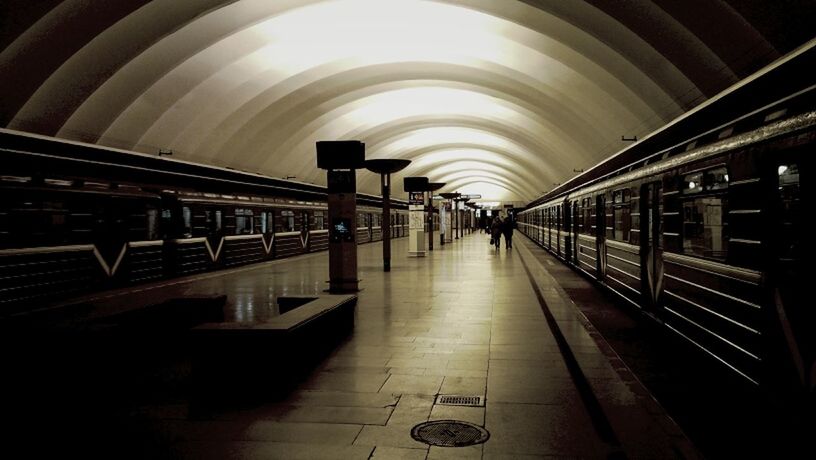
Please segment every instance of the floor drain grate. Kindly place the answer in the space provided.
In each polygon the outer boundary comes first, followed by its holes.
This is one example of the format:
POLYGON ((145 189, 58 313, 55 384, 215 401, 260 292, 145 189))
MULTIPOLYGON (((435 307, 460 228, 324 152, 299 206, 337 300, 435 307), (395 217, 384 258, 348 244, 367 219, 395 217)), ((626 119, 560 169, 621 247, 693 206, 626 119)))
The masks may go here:
POLYGON ((461 447, 484 443, 489 439, 489 432, 483 428, 467 422, 451 420, 437 420, 422 423, 413 427, 411 434, 412 438, 418 441, 435 446, 450 447, 461 447))
POLYGON ((451 395, 438 395, 437 397, 436 404, 442 405, 465 406, 471 406, 480 407, 484 405, 484 402, 482 396, 473 396, 451 395))

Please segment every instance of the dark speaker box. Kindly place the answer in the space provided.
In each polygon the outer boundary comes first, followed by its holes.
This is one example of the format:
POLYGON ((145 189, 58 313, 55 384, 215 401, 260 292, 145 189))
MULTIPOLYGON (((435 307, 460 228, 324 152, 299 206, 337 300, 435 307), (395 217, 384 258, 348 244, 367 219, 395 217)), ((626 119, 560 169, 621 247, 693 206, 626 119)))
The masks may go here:
POLYGON ((404 192, 421 191, 427 191, 428 189, 429 179, 426 177, 404 177, 404 192))
POLYGON ((338 169, 359 169, 364 167, 365 155, 365 143, 358 141, 352 140, 350 141, 320 141, 316 142, 317 157, 317 164, 318 168, 327 170, 338 169))

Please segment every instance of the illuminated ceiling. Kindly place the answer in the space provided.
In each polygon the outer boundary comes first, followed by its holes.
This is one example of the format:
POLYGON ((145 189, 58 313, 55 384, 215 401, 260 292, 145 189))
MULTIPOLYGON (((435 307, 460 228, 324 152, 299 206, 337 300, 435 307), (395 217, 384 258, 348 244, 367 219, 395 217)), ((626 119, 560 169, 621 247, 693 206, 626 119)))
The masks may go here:
MULTIPOLYGON (((359 139, 367 143, 367 158, 408 158, 414 161, 401 175, 421 175, 449 184, 442 190, 482 194, 485 199, 526 202, 625 146, 620 137, 640 137, 811 38, 815 11, 811 1, 683 0, 527 0, 287 0, 25 1, 4 1, 0 61, 0 126, 149 153, 172 149, 175 158, 323 184, 326 175, 315 167, 315 140, 359 139)), ((373 174, 358 174, 359 190, 378 194, 379 179, 373 174)))

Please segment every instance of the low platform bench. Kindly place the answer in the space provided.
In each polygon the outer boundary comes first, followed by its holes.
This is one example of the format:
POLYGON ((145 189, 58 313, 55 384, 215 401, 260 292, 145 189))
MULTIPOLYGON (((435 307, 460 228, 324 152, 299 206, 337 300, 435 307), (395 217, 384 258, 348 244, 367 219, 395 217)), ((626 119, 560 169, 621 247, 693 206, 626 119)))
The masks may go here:
POLYGON ((297 383, 350 333, 354 325, 354 311, 357 301, 357 295, 320 295, 309 298, 283 298, 279 300, 283 314, 265 322, 224 322, 203 324, 191 329, 191 348, 193 360, 193 381, 196 398, 200 403, 215 402, 233 398, 277 397, 283 395, 297 383), (303 305, 291 308, 299 303, 303 305))

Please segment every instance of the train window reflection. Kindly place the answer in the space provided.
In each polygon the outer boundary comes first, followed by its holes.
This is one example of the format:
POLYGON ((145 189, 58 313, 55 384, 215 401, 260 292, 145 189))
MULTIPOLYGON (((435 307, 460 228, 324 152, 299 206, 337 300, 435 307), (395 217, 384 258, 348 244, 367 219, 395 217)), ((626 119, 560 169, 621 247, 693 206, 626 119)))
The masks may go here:
POLYGON ((778 166, 778 182, 780 211, 779 240, 779 258, 788 262, 799 259, 800 238, 795 229, 800 228, 800 201, 799 178, 799 168, 797 164, 790 164, 778 166))
POLYGON ((691 200, 683 202, 683 253, 721 260, 725 260, 727 254, 728 238, 727 223, 724 218, 727 201, 724 197, 702 197, 691 200))
POLYGON ((249 209, 239 208, 235 208, 236 224, 236 235, 250 234, 254 234, 254 228, 253 221, 254 215, 253 210, 249 209))
POLYGON ((630 237, 630 232, 632 223, 630 216, 631 212, 630 207, 630 190, 626 189, 618 190, 613 193, 613 217, 614 223, 613 238, 620 241, 628 242, 630 237))
POLYGON ((684 193, 695 193, 703 191, 703 172, 698 172, 692 174, 686 175, 684 179, 684 193))
MULTIPOLYGON (((325 216, 323 211, 315 211, 314 214, 314 225, 316 230, 321 230, 325 228, 325 216)), ((392 217, 392 222, 393 220, 393 215, 392 217)))
POLYGON ((205 211, 205 216, 207 229, 210 235, 214 235, 220 232, 222 227, 222 210, 216 210, 210 209, 205 211))
POLYGON ((146 209, 146 227, 147 225, 146 238, 148 240, 155 240, 159 239, 159 217, 157 209, 146 209))
POLYGON ((704 186, 705 190, 722 190, 727 188, 729 180, 727 169, 724 167, 720 168, 717 168, 706 171, 704 175, 704 186))
POLYGON ((281 211, 282 221, 282 232, 290 232, 295 231, 295 226, 294 211, 281 211))
POLYGON ((191 209, 185 205, 182 209, 183 227, 183 231, 184 237, 188 238, 192 236, 192 218, 191 209))

